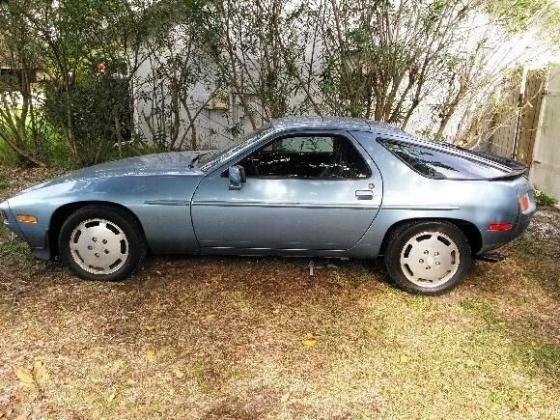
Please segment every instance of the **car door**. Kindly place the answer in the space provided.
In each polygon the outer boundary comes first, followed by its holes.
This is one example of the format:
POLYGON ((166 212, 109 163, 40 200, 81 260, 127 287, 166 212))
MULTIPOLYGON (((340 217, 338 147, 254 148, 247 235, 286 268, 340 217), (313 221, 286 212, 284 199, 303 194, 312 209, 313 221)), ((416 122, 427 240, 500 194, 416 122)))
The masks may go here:
POLYGON ((345 250, 357 243, 372 223, 380 207, 382 195, 382 180, 377 168, 371 159, 350 133, 342 131, 326 132, 299 131, 286 134, 279 134, 267 141, 256 150, 239 157, 205 177, 198 187, 192 202, 192 219, 197 238, 202 248, 244 248, 307 250, 345 250), (246 174, 246 181, 239 190, 231 190, 229 186, 228 169, 231 165, 242 165, 246 174))

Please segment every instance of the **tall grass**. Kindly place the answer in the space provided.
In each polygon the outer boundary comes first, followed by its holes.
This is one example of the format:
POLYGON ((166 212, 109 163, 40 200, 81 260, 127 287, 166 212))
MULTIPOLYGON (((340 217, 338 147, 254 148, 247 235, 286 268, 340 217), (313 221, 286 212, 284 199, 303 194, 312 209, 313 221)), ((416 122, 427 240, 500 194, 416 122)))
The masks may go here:
MULTIPOLYGON (((40 161, 49 166, 66 167, 70 167, 76 164, 68 152, 68 149, 58 129, 46 119, 44 114, 40 110, 35 112, 34 121, 28 116, 26 123, 26 143, 17 146, 29 152, 40 161)), ((19 165, 25 162, 0 136, 0 164, 9 165, 19 165)), ((5 121, 0 120, 0 131, 9 135, 10 131, 5 121)))
POLYGON ((17 156, 9 146, 1 139, 0 140, 0 164, 8 165, 12 165, 16 164, 20 161, 19 160, 17 156))

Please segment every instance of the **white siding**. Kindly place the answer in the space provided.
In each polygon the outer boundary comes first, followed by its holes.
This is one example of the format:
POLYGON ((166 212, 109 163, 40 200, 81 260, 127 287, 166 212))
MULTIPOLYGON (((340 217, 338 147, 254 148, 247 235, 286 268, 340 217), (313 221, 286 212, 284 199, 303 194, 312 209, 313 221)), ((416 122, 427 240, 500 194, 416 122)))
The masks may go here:
POLYGON ((533 162, 531 172, 531 180, 539 189, 560 199, 560 65, 551 69, 548 79, 537 133, 534 147, 533 162))

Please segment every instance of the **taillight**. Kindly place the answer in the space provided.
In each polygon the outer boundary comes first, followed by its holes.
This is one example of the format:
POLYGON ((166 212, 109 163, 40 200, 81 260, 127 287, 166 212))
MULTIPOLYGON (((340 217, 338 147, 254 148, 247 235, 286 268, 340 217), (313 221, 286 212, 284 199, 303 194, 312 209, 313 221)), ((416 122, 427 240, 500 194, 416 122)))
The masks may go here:
POLYGON ((522 213, 526 212, 530 209, 531 205, 529 194, 526 192, 519 197, 519 206, 522 213))
POLYGON ((487 231, 499 232, 503 232, 508 231, 512 229, 513 225, 512 223, 495 223, 488 225, 487 231))

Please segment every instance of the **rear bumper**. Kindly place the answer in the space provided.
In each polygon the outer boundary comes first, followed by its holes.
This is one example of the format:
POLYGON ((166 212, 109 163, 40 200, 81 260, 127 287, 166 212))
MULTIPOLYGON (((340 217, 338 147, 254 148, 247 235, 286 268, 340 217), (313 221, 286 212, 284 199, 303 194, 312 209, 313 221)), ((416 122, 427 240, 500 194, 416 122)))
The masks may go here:
POLYGON ((537 209, 533 209, 532 211, 526 214, 521 214, 511 230, 506 232, 494 232, 486 231, 482 232, 482 247, 478 254, 479 255, 489 251, 497 249, 512 241, 523 234, 529 225, 532 217, 537 209))

